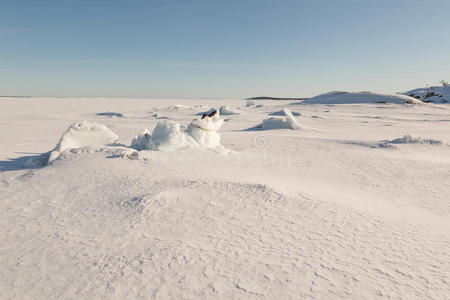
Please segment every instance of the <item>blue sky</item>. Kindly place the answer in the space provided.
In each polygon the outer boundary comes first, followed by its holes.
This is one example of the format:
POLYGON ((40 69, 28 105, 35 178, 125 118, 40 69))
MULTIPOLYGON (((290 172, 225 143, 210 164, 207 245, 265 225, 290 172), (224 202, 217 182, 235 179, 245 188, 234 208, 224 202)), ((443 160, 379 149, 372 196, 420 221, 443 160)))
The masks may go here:
POLYGON ((178 1, 166 0, 0 0, 0 95, 141 97, 238 98, 261 95, 284 96, 310 96, 332 90, 395 92, 438 83, 442 78, 450 82, 450 1, 444 0, 329 0, 302 1, 276 0, 182 0, 178 1))

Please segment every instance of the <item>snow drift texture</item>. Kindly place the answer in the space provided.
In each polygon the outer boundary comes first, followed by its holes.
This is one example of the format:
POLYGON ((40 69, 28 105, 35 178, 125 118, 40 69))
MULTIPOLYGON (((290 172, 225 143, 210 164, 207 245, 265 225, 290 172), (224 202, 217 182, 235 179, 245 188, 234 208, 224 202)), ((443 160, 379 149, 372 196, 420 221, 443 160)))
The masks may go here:
POLYGON ((366 103, 383 103, 410 104, 421 103, 421 101, 415 98, 403 95, 391 94, 386 94, 367 92, 361 92, 353 93, 341 91, 332 91, 334 92, 325 93, 305 100, 301 103, 308 104, 343 104, 366 103))
POLYGON ((85 121, 79 121, 72 124, 61 137, 57 145, 51 153, 48 162, 50 163, 54 161, 62 152, 68 149, 77 148, 88 146, 92 146, 105 145, 113 143, 118 140, 118 136, 104 125, 93 122, 85 121))
POLYGON ((412 90, 404 93, 404 95, 408 95, 409 96, 420 100, 424 102, 443 103, 450 103, 450 86, 433 86, 435 87, 425 88, 421 88, 412 90))

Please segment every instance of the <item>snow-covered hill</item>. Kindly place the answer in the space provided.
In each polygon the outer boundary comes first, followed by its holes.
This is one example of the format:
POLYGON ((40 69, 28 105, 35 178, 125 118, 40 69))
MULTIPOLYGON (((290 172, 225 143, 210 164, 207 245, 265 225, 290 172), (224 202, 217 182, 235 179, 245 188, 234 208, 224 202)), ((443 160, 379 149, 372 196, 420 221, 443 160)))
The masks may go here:
POLYGON ((407 96, 395 94, 385 94, 369 92, 355 92, 333 91, 309 98, 303 101, 303 103, 308 104, 343 104, 366 103, 385 103, 408 104, 416 104, 421 102, 414 98, 407 96))
POLYGON ((423 102, 444 103, 450 103, 450 86, 432 86, 434 87, 424 88, 420 88, 405 92, 402 94, 422 100, 423 102))
POLYGON ((0 299, 294 299, 303 298, 330 299, 446 299, 450 293, 450 145, 450 107, 446 105, 361 104, 345 105, 295 105, 297 130, 252 128, 290 106, 290 101, 260 101, 264 106, 246 106, 245 100, 45 99, 27 99, 1 99, 0 108, 0 299), (242 113, 223 116, 223 125, 219 130, 221 145, 233 151, 225 153, 199 147, 189 147, 179 151, 142 150, 159 123, 176 122, 183 133, 198 114, 225 105, 242 113), (75 130, 63 136, 54 162, 42 168, 25 162, 36 161, 52 149, 74 120, 86 120, 81 127, 93 130, 75 130), (101 112, 115 112, 123 117, 112 117, 101 112), (81 146, 75 149, 65 149, 64 145, 81 146))

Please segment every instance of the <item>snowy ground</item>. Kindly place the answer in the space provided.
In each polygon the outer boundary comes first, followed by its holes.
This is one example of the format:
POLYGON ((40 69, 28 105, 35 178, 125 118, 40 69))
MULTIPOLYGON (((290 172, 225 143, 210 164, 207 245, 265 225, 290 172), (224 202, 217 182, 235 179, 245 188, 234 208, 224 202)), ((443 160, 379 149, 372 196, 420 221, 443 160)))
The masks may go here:
POLYGON ((450 291, 450 105, 440 104, 401 105, 397 104, 290 105, 291 101, 256 101, 261 107, 247 107, 244 100, 40 99, 7 99, 0 100, 0 279, 0 299, 165 299, 234 298, 261 299, 337 298, 356 299, 387 298, 420 299, 449 299, 450 291), (170 119, 186 125, 201 112, 224 105, 239 110, 240 114, 223 116, 225 122, 221 130, 222 145, 235 152, 224 154, 204 149, 192 149, 175 152, 141 151, 137 160, 120 158, 121 147, 89 147, 63 153, 53 164, 40 169, 22 168, 27 160, 53 148, 61 135, 74 120, 87 120, 105 124, 120 137, 119 142, 126 145, 145 128, 152 130, 160 120, 170 119), (255 126, 286 107, 298 114, 299 130, 282 129, 264 130, 255 126))

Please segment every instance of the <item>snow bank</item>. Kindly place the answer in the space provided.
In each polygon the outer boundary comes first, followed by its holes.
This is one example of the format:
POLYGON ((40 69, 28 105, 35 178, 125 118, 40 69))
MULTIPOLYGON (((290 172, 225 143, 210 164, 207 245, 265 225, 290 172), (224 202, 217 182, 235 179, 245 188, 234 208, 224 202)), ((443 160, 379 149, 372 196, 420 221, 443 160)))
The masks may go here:
POLYGON ((113 143, 118 140, 118 136, 109 129, 104 125, 93 122, 85 121, 80 121, 72 124, 61 137, 57 145, 51 153, 49 158, 48 163, 50 163, 56 159, 62 152, 68 149, 78 148, 88 146, 94 146, 105 145, 113 143))
POLYGON ((354 93, 339 91, 332 92, 326 93, 304 100, 301 104, 343 104, 366 103, 386 103, 407 104, 411 104, 422 103, 417 99, 409 96, 394 94, 386 94, 367 92, 360 92, 354 93))
POLYGON ((238 110, 232 107, 228 106, 221 106, 219 109, 220 114, 223 115, 237 115, 242 113, 238 110))
POLYGON ((291 110, 285 109, 284 108, 283 112, 286 116, 285 118, 283 117, 273 117, 266 119, 264 119, 262 123, 260 128, 264 130, 277 129, 290 129, 295 130, 300 128, 300 127, 297 121, 290 111, 291 110))
POLYGON ((416 89, 403 93, 403 94, 420 100, 424 102, 443 103, 450 103, 450 86, 433 86, 435 87, 426 88, 422 88, 416 89))

